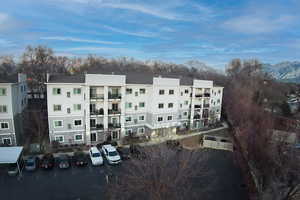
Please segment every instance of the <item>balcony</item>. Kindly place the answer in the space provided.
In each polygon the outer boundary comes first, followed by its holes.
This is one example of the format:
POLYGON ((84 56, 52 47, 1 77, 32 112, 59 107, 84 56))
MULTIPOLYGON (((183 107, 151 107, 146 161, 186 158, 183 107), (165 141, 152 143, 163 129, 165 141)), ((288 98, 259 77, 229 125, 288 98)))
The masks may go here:
POLYGON ((209 104, 204 104, 203 107, 205 108, 209 108, 209 104))
POLYGON ((203 107, 200 105, 194 105, 194 109, 201 109, 203 107))
POLYGON ((199 115, 194 115, 194 118, 192 119, 197 120, 201 119, 201 116, 199 115))
POLYGON ((95 127, 91 127, 91 130, 104 130, 104 125, 102 124, 96 124, 96 126, 95 127))
POLYGON ((98 94, 90 93, 90 99, 98 99, 103 100, 104 98, 104 94, 98 94))
POLYGON ((204 93, 204 97, 210 97, 210 93, 204 93))
POLYGON ((203 97, 203 94, 195 94, 195 96, 196 98, 203 97))
POLYGON ((100 110, 90 110, 90 115, 104 115, 104 110, 102 109, 98 109, 100 110))
POLYGON ((109 109, 108 112, 109 115, 120 114, 121 114, 121 110, 117 110, 109 109))
POLYGON ((108 99, 121 99, 121 94, 120 93, 116 94, 108 93, 108 99))
POLYGON ((108 123, 108 128, 110 129, 114 129, 121 128, 121 124, 119 123, 108 123))

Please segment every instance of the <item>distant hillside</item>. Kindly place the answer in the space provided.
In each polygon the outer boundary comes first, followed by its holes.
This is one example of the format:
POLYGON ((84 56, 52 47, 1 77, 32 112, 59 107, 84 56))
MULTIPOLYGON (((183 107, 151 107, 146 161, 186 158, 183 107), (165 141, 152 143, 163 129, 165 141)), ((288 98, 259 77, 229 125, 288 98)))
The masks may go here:
POLYGON ((276 64, 273 65, 269 64, 263 64, 263 69, 264 71, 269 73, 270 74, 275 78, 281 81, 287 82, 291 82, 300 83, 300 62, 296 61, 295 62, 291 62, 287 61, 288 62, 283 62, 276 64))

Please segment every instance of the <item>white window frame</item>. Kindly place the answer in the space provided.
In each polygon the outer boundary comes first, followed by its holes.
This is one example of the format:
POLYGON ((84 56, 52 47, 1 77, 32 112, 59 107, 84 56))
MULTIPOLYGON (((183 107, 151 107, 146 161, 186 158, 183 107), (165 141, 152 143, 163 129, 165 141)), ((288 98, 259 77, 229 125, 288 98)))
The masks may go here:
POLYGON ((4 93, 0 93, 0 96, 7 96, 7 88, 0 88, 0 91, 6 91, 4 93))
POLYGON ((55 95, 61 95, 62 93, 62 89, 60 88, 53 88, 52 90, 52 94, 55 95), (60 94, 55 93, 54 91, 56 90, 57 93, 57 89, 60 89, 60 94))
POLYGON ((126 124, 127 123, 132 122, 132 116, 126 116, 125 119, 126 124), (130 118, 130 121, 127 121, 126 117, 127 119, 127 117, 130 118))
POLYGON ((53 104, 53 111, 56 112, 61 112, 62 110, 62 105, 60 104, 53 104), (55 110, 55 106, 60 106, 60 110, 55 110))
POLYGON ((6 138, 2 138, 2 144, 6 144, 4 142, 4 140, 9 140, 10 141, 8 145, 12 145, 12 139, 9 137, 4 137, 6 138))
POLYGON ((83 120, 81 119, 74 119, 73 121, 74 127, 82 127, 83 125, 83 120), (79 121, 80 120, 81 121, 81 125, 75 125, 75 121, 79 121))
POLYGON ((174 103, 173 103, 168 103, 168 108, 173 108, 174 108, 174 103), (170 107, 170 104, 173 106, 170 107))
POLYGON ((129 135, 128 132, 129 130, 132 134, 133 130, 131 127, 130 129, 126 129, 125 131, 125 135, 128 136, 129 135))
MULTIPOLYGON (((91 139, 91 142, 97 142, 98 140, 98 136, 97 132, 91 132, 91 134, 95 134, 96 137, 94 138, 97 140, 93 141, 91 139)), ((91 137, 91 136, 90 135, 90 137, 91 137)))
POLYGON ((165 90, 163 89, 159 89, 159 96, 160 95, 164 95, 165 94, 165 90), (162 94, 160 92, 163 91, 162 94))
POLYGON ((90 123, 89 121, 90 124, 89 124, 91 128, 95 128, 97 125, 97 118, 90 118, 90 123), (91 125, 91 120, 95 120, 95 127, 92 127, 91 125))
POLYGON ((132 102, 126 102, 126 106, 125 104, 126 109, 131 109, 132 107, 132 102), (131 105, 130 107, 128 106, 131 105))
POLYGON ((0 130, 8 130, 9 129, 9 122, 0 122, 0 130), (2 124, 7 124, 7 126, 8 128, 2 128, 2 124))
POLYGON ((139 102, 139 108, 140 108, 145 108, 145 102, 139 102), (141 107, 140 104, 143 103, 143 106, 141 107))
POLYGON ((140 88, 139 91, 140 94, 146 94, 146 89, 144 88, 140 88), (140 92, 143 91, 144 90, 144 92, 140 92))
POLYGON ((76 142, 80 141, 84 141, 84 139, 83 134, 76 134, 74 136, 74 141, 78 141, 76 142), (80 135, 82 138, 80 140, 76 139, 76 135, 77 136, 80 135))
POLYGON ((163 122, 163 116, 158 116, 157 118, 157 122, 161 122, 163 122), (160 121, 159 120, 159 118, 162 118, 162 120, 160 121))
POLYGON ((172 115, 168 115, 170 116, 167 116, 167 121, 172 121, 173 120, 173 116, 172 115), (171 117, 171 119, 168 118, 171 117))
POLYGON ((56 128, 63 128, 63 120, 53 120, 53 127, 56 128), (56 126, 55 123, 56 122, 58 121, 61 121, 62 126, 56 126))
POLYGON ((169 95, 170 95, 174 95, 175 93, 174 89, 169 89, 169 95), (173 91, 173 93, 171 94, 170 91, 173 91))
POLYGON ((140 115, 138 117, 138 121, 145 121, 145 115, 140 115), (140 120, 140 116, 141 118, 143 116, 143 120, 140 120))
POLYGON ((0 108, 1 106, 3 111, 5 109, 3 109, 5 106, 6 112, 0 112, 1 113, 8 113, 8 106, 6 105, 0 105, 0 108))
POLYGON ((133 90, 132 88, 126 88, 126 92, 125 90, 126 95, 132 94, 133 90), (131 92, 128 92, 129 91, 131 92))
POLYGON ((144 134, 145 132, 145 128, 143 127, 139 128, 138 128, 137 132, 139 133, 137 134, 144 134), (140 132, 140 130, 143 130, 143 132, 140 132))
POLYGON ((73 110, 78 112, 82 110, 82 104, 73 104, 73 110), (78 105, 80 105, 80 109, 77 108, 78 105), (75 108, 76 108, 76 109, 75 110, 75 108))
POLYGON ((82 93, 82 89, 80 88, 73 88, 73 94, 76 95, 81 95, 82 93), (80 90, 80 93, 75 93, 77 92, 74 92, 78 90, 80 90))
POLYGON ((64 135, 55 135, 54 138, 54 140, 59 142, 62 143, 64 142, 64 135), (60 137, 62 137, 62 141, 59 141, 56 139, 60 137))
POLYGON ((164 108, 164 103, 158 103, 158 109, 164 109, 164 108), (163 106, 161 107, 160 108, 160 104, 162 104, 163 106))

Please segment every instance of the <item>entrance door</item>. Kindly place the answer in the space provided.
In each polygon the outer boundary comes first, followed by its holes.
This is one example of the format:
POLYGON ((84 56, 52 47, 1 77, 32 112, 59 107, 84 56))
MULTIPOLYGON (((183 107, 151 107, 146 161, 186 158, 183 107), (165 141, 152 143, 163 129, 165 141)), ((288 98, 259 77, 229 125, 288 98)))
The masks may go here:
POLYGON ((113 103, 112 106, 112 110, 117 111, 118 111, 118 104, 117 103, 113 103))
POLYGON ((91 136, 90 140, 91 138, 91 142, 96 142, 97 140, 97 133, 91 133, 90 138, 91 136))
POLYGON ((112 123, 113 124, 117 124, 118 122, 118 118, 114 118, 116 117, 112 118, 111 117, 112 123))

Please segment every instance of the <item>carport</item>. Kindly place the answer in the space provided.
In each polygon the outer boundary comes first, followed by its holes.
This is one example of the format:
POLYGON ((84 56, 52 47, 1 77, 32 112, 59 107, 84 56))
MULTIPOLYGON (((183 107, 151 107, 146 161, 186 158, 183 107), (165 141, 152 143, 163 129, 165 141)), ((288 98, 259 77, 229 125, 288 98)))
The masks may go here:
POLYGON ((17 168, 18 168, 19 175, 21 175, 21 171, 19 163, 20 161, 19 157, 20 158, 21 156, 23 151, 23 147, 22 146, 19 146, 15 147, 0 147, 0 165, 7 164, 17 164, 17 168))

